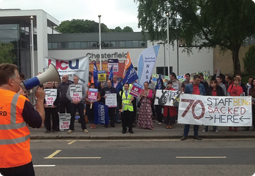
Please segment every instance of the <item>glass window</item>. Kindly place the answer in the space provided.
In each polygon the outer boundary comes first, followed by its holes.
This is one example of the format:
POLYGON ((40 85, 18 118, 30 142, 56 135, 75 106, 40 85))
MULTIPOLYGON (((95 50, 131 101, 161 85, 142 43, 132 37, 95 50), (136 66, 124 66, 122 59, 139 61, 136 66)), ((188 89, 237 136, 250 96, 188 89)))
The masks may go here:
POLYGON ((74 42, 74 48, 79 49, 80 47, 80 42, 74 42))
POLYGON ((139 47, 139 41, 133 41, 133 47, 139 47))
POLYGON ((87 42, 81 42, 81 48, 87 48, 87 42))
POLYGON ((90 42, 90 47, 93 48, 98 48, 98 42, 90 42))
POLYGON ((68 43, 66 42, 61 42, 60 45, 61 47, 59 48, 68 48, 68 43))
POLYGON ((116 47, 116 42, 114 41, 110 42, 109 43, 109 47, 116 47))
POLYGON ((52 43, 48 43, 48 49, 51 49, 52 47, 52 43))
POLYGON ((0 39, 17 39, 18 38, 18 34, 17 30, 0 30, 0 39))
POLYGON ((18 25, 16 24, 2 24, 1 26, 0 24, 0 29, 18 29, 18 25))
POLYGON ((146 45, 146 41, 140 41, 140 47, 145 47, 146 45))
POLYGON ((132 46, 132 41, 126 41, 126 46, 127 48, 131 48, 132 46))
POLYGON ((58 43, 52 43, 52 49, 58 49, 59 47, 58 48, 58 43))
POLYGON ((68 48, 70 49, 74 48, 74 42, 68 42, 68 48))
POLYGON ((119 47, 125 47, 125 41, 119 41, 119 47))

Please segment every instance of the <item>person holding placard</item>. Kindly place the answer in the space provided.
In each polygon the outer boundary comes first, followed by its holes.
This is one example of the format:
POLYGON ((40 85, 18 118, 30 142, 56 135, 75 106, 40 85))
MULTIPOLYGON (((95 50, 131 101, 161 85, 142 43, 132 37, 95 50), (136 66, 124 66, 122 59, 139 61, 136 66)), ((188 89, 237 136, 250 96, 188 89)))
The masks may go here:
POLYGON ((132 129, 132 118, 134 115, 134 110, 132 102, 134 99, 134 97, 133 96, 129 94, 129 85, 130 84, 126 83, 124 85, 124 90, 121 90, 119 93, 119 110, 122 114, 122 133, 125 134, 127 130, 127 126, 129 128, 129 132, 132 134, 134 133, 132 129))
POLYGON ((46 85, 44 92, 45 90, 45 101, 44 105, 45 109, 45 121, 46 133, 50 133, 52 129, 53 133, 54 132, 58 131, 59 121, 58 113, 58 109, 57 108, 59 99, 58 92, 56 88, 53 88, 53 82, 47 82, 46 85), (51 124, 51 116, 52 118, 52 127, 51 124))
MULTIPOLYGON (((107 87, 104 88, 105 93, 104 97, 105 99, 105 103, 108 107, 110 120, 111 127, 115 127, 114 122, 115 124, 115 113, 117 105, 117 92, 116 88, 112 87, 112 83, 111 80, 108 80, 107 83, 107 87)), ((108 127, 108 125, 105 125, 105 127, 108 127)))
MULTIPOLYGON (((165 128, 169 129, 172 129, 173 125, 175 122, 175 116, 177 116, 177 111, 176 107, 172 106, 164 106, 164 111, 163 115, 166 119, 165 124, 166 122, 167 127, 165 128)), ((165 90, 174 90, 172 91, 176 90, 172 87, 172 81, 168 81, 168 82, 167 86, 165 90)))
POLYGON ((90 125, 91 130, 96 128, 96 126, 94 122, 94 105, 93 107, 94 102, 96 102, 100 101, 101 97, 99 91, 98 93, 98 89, 95 89, 95 84, 93 83, 91 83, 89 87, 89 91, 88 89, 87 94, 85 101, 86 99, 86 113, 88 117, 90 125))
MULTIPOLYGON (((215 80, 211 80, 210 83, 210 87, 208 88, 207 95, 210 96, 225 96, 225 94, 221 86, 220 85, 216 85, 219 83, 215 80)), ((213 130, 214 132, 218 132, 217 126, 213 126, 213 130)), ((208 131, 208 126, 205 126, 204 130, 201 132, 208 132, 209 130, 208 131)))
POLYGON ((66 94, 67 98, 71 101, 70 110, 71 108, 71 119, 70 126, 68 132, 68 134, 72 133, 74 130, 74 124, 76 111, 77 109, 80 117, 81 126, 82 130, 86 133, 88 133, 88 129, 87 131, 84 115, 84 102, 86 95, 85 89, 84 85, 78 83, 79 79, 79 77, 75 75, 73 78, 73 80, 74 84, 71 84, 68 89, 66 94))
POLYGON ((140 107, 138 119, 138 124, 137 122, 138 127, 145 129, 149 129, 153 130, 152 113, 151 104, 153 91, 148 88, 150 83, 146 82, 144 84, 144 89, 141 91, 140 100, 139 100, 141 104, 140 107))
POLYGON ((70 101, 66 96, 67 91, 69 87, 69 86, 71 83, 69 80, 69 76, 67 75, 63 75, 62 78, 62 82, 59 84, 57 88, 59 96, 59 109, 60 113, 70 113, 70 101))
MULTIPOLYGON (((228 90, 228 94, 231 96, 239 96, 243 95, 243 91, 244 92, 242 87, 240 85, 241 79, 239 77, 235 77, 234 80, 234 84, 230 86, 229 86, 228 90)), ((234 127, 234 131, 236 132, 238 131, 237 127, 234 127)), ((232 127, 229 127, 229 131, 232 131, 232 127)))
MULTIPOLYGON (((204 85, 200 83, 200 76, 198 75, 194 75, 193 80, 194 81, 190 84, 188 84, 185 88, 185 92, 183 93, 189 94, 202 95, 206 95, 206 93, 204 85)), ((181 139, 182 141, 186 140, 189 132, 190 126, 190 124, 185 124, 184 129, 184 133, 182 138, 181 139)), ((198 135, 199 125, 195 125, 193 126, 194 132, 194 139, 201 140, 201 139, 198 135)))

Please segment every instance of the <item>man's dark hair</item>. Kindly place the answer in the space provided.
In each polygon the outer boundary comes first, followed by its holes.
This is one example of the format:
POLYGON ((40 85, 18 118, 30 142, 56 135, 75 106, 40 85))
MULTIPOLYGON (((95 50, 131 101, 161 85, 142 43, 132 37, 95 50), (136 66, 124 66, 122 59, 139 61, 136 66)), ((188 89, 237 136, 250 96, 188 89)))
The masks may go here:
POLYGON ((219 79, 223 80, 222 76, 217 76, 217 78, 221 78, 219 79))
POLYGON ((200 76, 204 76, 202 72, 201 72, 197 74, 200 76))
POLYGON ((130 86, 128 85, 130 84, 126 83, 123 85, 127 85, 130 86))
POLYGON ((230 81, 233 81, 233 77, 231 76, 227 76, 230 81))
POLYGON ((24 73, 20 73, 20 78, 24 80, 25 78, 25 74, 24 73))
POLYGON ((173 72, 169 74, 174 77, 175 77, 176 80, 177 78, 177 77, 175 73, 173 72))
POLYGON ((190 73, 187 73, 184 75, 189 76, 190 76, 190 73))
POLYGON ((0 86, 5 85, 3 84, 8 84, 9 79, 15 76, 15 70, 17 70, 17 66, 13 64, 4 63, 0 65, 0 86))
POLYGON ((198 74, 196 75, 194 75, 193 80, 198 79, 196 78, 200 78, 200 75, 198 74))

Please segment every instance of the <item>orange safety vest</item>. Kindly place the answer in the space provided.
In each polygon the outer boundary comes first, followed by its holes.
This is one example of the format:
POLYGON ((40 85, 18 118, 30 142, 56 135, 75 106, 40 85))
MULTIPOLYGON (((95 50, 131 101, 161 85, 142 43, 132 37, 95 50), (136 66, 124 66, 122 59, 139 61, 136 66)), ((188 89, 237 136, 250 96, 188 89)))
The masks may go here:
POLYGON ((22 114, 25 102, 28 99, 25 97, 12 91, 0 89, 0 95, 1 99, 0 104, 0 168, 5 168, 16 167, 21 166, 27 164, 32 161, 32 156, 30 150, 30 132, 22 116, 22 114))

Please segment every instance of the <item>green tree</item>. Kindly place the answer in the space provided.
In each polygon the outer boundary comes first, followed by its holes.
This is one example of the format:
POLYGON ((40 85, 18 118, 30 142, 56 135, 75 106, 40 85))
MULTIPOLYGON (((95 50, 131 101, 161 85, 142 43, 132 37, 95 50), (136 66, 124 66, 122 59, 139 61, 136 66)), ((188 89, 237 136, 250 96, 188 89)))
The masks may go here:
POLYGON ((13 63, 13 57, 12 50, 14 49, 14 45, 11 43, 1 43, 1 40, 0 42, 0 63, 13 63))
POLYGON ((240 0, 236 1, 230 0, 149 0, 134 0, 138 2, 138 11, 139 27, 141 26, 143 32, 148 32, 151 40, 166 38, 166 14, 169 13, 170 25, 170 37, 169 41, 175 40, 177 36, 184 41, 188 49, 194 45, 199 47, 199 48, 220 46, 222 51, 230 50, 232 53, 232 57, 234 68, 234 74, 240 74, 239 50, 245 39, 254 36, 255 32, 255 3, 251 0, 240 0))
POLYGON ((255 75, 255 68, 254 70, 255 66, 255 46, 251 46, 247 52, 246 51, 245 58, 243 58, 244 64, 244 68, 246 72, 250 75, 255 75))
POLYGON ((132 28, 128 26, 127 26, 123 28, 122 32, 134 32, 132 28))
POLYGON ((120 28, 119 26, 115 28, 114 31, 115 32, 122 32, 121 26, 120 28))
MULTIPOLYGON (((61 22, 61 24, 55 28, 58 31, 62 33, 94 33, 99 32, 99 23, 91 20, 75 19, 74 19, 70 21, 69 20, 61 22)), ((101 32, 107 32, 110 30, 107 27, 104 23, 101 23, 101 32)))

